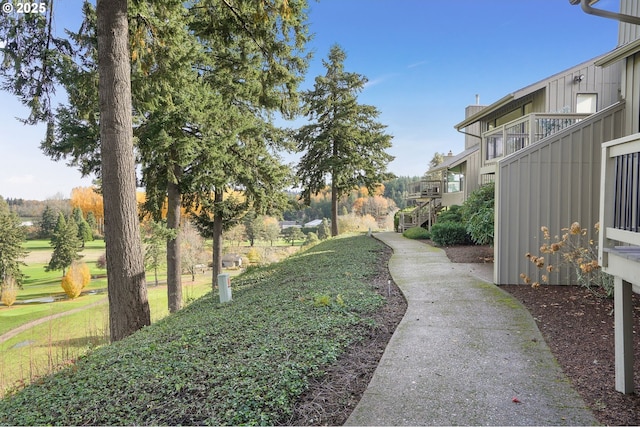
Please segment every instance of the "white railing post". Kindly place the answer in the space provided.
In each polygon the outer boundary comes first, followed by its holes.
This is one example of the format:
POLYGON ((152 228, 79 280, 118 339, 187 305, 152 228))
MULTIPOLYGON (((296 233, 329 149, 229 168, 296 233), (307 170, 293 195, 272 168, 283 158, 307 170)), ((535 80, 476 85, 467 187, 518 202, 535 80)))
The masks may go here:
POLYGON ((615 340, 615 385, 616 390, 625 394, 630 394, 634 392, 634 374, 633 370, 634 364, 633 329, 632 284, 622 279, 621 277, 615 276, 614 281, 614 308, 615 340))
POLYGON ((529 137, 527 145, 531 145, 535 142, 537 142, 535 138, 535 132, 537 129, 536 122, 537 124, 537 116, 534 114, 530 114, 529 117, 529 137))

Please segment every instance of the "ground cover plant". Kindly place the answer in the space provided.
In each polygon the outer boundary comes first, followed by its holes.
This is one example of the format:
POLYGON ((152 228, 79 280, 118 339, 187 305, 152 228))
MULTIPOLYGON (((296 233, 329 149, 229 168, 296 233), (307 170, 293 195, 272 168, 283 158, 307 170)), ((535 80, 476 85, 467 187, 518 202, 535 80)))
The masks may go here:
MULTIPOLYGON (((39 377, 57 371, 88 351, 108 342, 107 294, 84 296, 75 300, 66 300, 44 304, 32 304, 0 310, 0 398, 9 390, 19 388, 39 377), (5 324, 13 326, 7 329, 5 324), (7 331, 11 336, 3 335, 7 331)), ((148 292, 152 323, 169 315, 167 303, 167 291, 165 286, 150 288, 148 292)), ((189 303, 211 290, 210 277, 202 275, 196 283, 189 282, 184 287, 185 303, 189 303)))
POLYGON ((99 348, 70 367, 0 401, 0 422, 13 425, 54 424, 69 425, 92 424, 128 425, 133 424, 282 424, 291 416, 294 403, 307 390, 309 383, 323 375, 325 367, 335 361, 345 350, 377 326, 371 316, 386 300, 367 282, 375 272, 384 246, 375 239, 365 236, 352 236, 328 240, 277 264, 251 269, 233 281, 233 302, 225 304, 217 303, 217 295, 207 295, 175 314, 115 344, 99 348))

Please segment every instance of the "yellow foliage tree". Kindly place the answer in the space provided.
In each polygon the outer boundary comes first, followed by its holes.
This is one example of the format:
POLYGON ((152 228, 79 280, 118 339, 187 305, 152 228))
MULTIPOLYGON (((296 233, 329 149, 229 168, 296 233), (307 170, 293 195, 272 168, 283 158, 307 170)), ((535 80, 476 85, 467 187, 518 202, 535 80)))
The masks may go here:
POLYGON ((72 189, 70 201, 72 208, 80 208, 85 216, 91 211, 100 225, 104 222, 103 200, 102 195, 98 193, 97 187, 77 187, 72 189))
POLYGON ((2 284, 0 291, 1 295, 0 300, 4 305, 9 307, 13 305, 17 298, 17 286, 14 279, 12 277, 8 277, 2 284))
POLYGON ((74 299, 78 297, 83 289, 90 283, 91 277, 89 267, 84 263, 73 263, 62 280, 61 285, 63 289, 69 298, 74 299))

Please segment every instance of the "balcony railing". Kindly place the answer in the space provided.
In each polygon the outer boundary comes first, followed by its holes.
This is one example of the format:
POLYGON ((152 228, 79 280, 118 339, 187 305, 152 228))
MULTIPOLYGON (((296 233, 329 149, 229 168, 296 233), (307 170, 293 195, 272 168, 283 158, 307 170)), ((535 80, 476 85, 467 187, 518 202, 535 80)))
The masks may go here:
POLYGON ((483 135, 484 161, 491 161, 513 153, 574 124, 587 117, 589 114, 546 114, 537 113, 528 115, 486 132, 483 135))
MULTIPOLYGON (((608 253, 613 253, 628 259, 640 260, 640 133, 604 143, 603 143, 600 210, 600 225, 599 260, 604 269, 608 269, 608 253)), ((633 278, 640 283, 640 275, 633 278)))
POLYGON ((409 199, 413 199, 430 198, 441 197, 444 183, 442 181, 434 180, 422 180, 418 182, 411 183, 409 187, 408 196, 409 199))
POLYGON ((420 226, 427 224, 429 228, 435 220, 437 213, 442 209, 442 205, 440 199, 433 199, 421 203, 409 212, 401 212, 397 231, 402 232, 410 228, 420 226))
POLYGON ((640 294, 640 133, 604 143, 602 151, 600 210, 600 231, 598 249, 598 261, 604 271, 614 276, 615 354, 616 390, 625 393, 634 392, 633 310, 631 295, 633 291, 640 294))

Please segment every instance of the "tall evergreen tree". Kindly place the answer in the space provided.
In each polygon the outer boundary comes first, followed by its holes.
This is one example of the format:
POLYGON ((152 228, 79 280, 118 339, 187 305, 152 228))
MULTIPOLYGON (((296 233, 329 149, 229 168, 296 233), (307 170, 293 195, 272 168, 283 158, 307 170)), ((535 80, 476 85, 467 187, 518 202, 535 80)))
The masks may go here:
POLYGON ((90 226, 84 217, 81 208, 75 207, 72 212, 73 218, 77 225, 78 231, 78 237, 81 242, 81 246, 84 248, 86 242, 93 240, 93 232, 90 226))
POLYGON ((101 175, 105 217, 105 235, 107 258, 108 292, 110 311, 110 332, 112 341, 119 340, 150 324, 150 312, 147 294, 143 255, 141 247, 136 194, 135 162, 133 150, 129 45, 127 11, 127 0, 97 0, 97 35, 99 83, 101 175))
POLYGON ((96 231, 97 227, 97 221, 95 216, 93 212, 91 211, 90 210, 87 214, 87 219, 86 217, 87 224, 89 225, 91 232, 96 231))
MULTIPOLYGON (((82 125, 82 131, 69 141, 67 147, 84 173, 99 169, 104 201, 105 239, 107 244, 108 284, 111 340, 116 341, 151 323, 150 318, 137 213, 135 166, 133 147, 130 72, 130 58, 127 13, 127 0, 98 0, 96 7, 96 33, 83 35, 85 51, 77 50, 82 40, 58 37, 53 30, 53 2, 48 2, 47 13, 21 14, 6 14, 0 22, 0 40, 9 40, 2 52, 3 59, 0 63, 0 73, 5 87, 31 108, 31 114, 25 121, 32 124, 47 122, 47 132, 43 146, 46 152, 56 136, 55 119, 60 123, 74 120, 82 125), (81 100, 81 108, 54 111, 51 101, 54 90, 59 83, 68 88, 64 80, 82 77, 73 91, 68 91, 67 96, 81 100), (97 41, 97 61, 92 61, 96 51, 92 38, 97 41), (91 141, 89 145, 75 144, 78 140, 91 141), (73 112, 80 113, 75 119, 71 117, 73 112), (80 164, 79 158, 86 161, 80 164)), ((52 154, 59 159, 67 154, 52 154)), ((90 7, 87 1, 84 6, 85 10, 90 7)))
POLYGON ((51 239, 58 219, 58 214, 51 206, 47 204, 44 209, 39 224, 40 230, 39 234, 41 238, 51 239))
MULTIPOLYGON (((298 106, 295 89, 306 66, 306 58, 300 53, 307 37, 305 18, 306 0, 273 0, 262 2, 247 1, 203 0, 187 3, 174 0, 159 0, 155 2, 134 2, 129 8, 135 128, 147 197, 146 209, 158 220, 166 199, 168 207, 167 224, 177 230, 180 223, 180 205, 188 205, 198 199, 204 206, 213 193, 249 182, 256 191, 247 193, 264 200, 264 194, 276 194, 271 184, 258 188, 264 180, 281 179, 284 168, 262 166, 257 174, 253 165, 264 161, 280 163, 272 151, 280 145, 281 138, 248 136, 265 134, 265 126, 269 126, 265 111, 277 109, 289 114, 298 106)), ((85 50, 67 69, 71 105, 60 110, 57 130, 46 147, 52 156, 68 156, 85 171, 96 169, 99 164, 96 127, 95 100, 90 89, 95 85, 95 67, 92 63, 91 9, 86 5, 84 30, 73 35, 73 40, 85 50)), ((169 307, 172 312, 181 305, 179 235, 167 242, 169 307)), ((275 187, 285 187, 282 181, 275 187)))
POLYGON ((52 256, 48 264, 45 268, 46 271, 62 270, 62 275, 64 276, 68 267, 75 261, 81 258, 79 252, 81 249, 81 241, 78 237, 78 228, 72 215, 66 221, 64 215, 60 212, 54 234, 50 243, 53 247, 53 251, 52 256))
POLYGON ((295 136, 299 151, 304 153, 298 165, 297 173, 303 188, 302 196, 308 205, 312 196, 330 185, 332 198, 331 231, 333 236, 338 235, 338 199, 355 187, 364 186, 372 192, 377 184, 385 180, 387 164, 394 158, 384 151, 391 147, 391 136, 384 132, 385 126, 375 121, 380 113, 374 106, 357 104, 357 96, 363 89, 367 81, 365 76, 344 71, 345 53, 337 44, 331 48, 327 61, 323 61, 326 71, 326 75, 316 77, 314 88, 304 93, 303 98, 306 106, 307 116, 311 123, 300 128, 295 136))
POLYGON ((20 268, 21 265, 25 265, 22 259, 28 252, 23 248, 23 244, 25 237, 25 231, 17 214, 11 211, 5 200, 0 195, 0 286, 13 279, 20 287, 23 277, 20 268))
POLYGON ((193 173, 190 178, 195 188, 194 196, 204 208, 196 224, 210 231, 213 238, 214 278, 221 270, 222 232, 228 219, 224 215, 230 205, 224 196, 227 189, 242 188, 250 204, 260 214, 283 202, 279 192, 290 183, 289 171, 274 152, 282 146, 282 133, 273 127, 270 121, 270 111, 278 111, 288 117, 296 113, 298 105, 297 87, 307 66, 307 56, 303 51, 308 35, 306 20, 307 0, 269 0, 265 1, 241 0, 232 2, 217 0, 198 0, 192 9, 194 16, 191 28, 204 46, 207 56, 204 63, 198 65, 206 82, 219 94, 224 114, 218 114, 203 130, 203 144, 191 169, 193 173))

